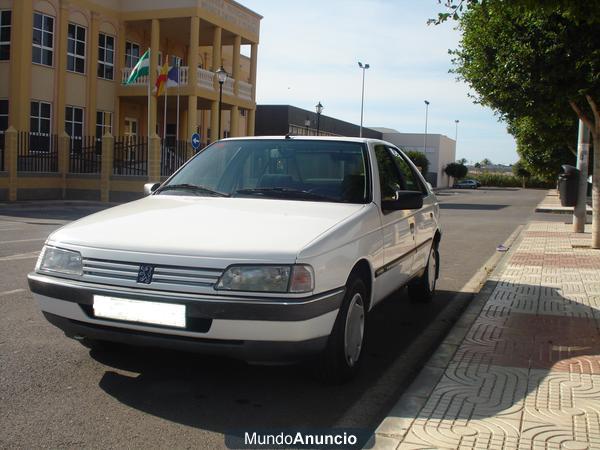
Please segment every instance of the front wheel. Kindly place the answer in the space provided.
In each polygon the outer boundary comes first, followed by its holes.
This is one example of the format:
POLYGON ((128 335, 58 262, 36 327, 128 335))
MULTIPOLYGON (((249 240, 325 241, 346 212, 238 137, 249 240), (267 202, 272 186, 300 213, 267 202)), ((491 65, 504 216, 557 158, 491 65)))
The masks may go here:
POLYGON ((325 350, 321 356, 318 366, 318 376, 325 381, 336 384, 340 384, 353 378, 358 371, 362 361, 362 357, 365 341, 365 336, 367 293, 365 284, 361 278, 355 277, 348 282, 346 293, 335 322, 325 350))
POLYGON ((439 253, 436 242, 434 243, 431 248, 426 268, 422 276, 410 282, 408 286, 408 295, 411 300, 423 302, 430 301, 433 297, 435 290, 438 276, 439 266, 439 253))

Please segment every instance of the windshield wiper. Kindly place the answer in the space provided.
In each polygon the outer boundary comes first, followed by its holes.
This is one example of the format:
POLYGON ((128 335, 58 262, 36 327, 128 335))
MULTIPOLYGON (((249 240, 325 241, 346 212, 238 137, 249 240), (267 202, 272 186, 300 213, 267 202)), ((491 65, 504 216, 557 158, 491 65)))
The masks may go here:
POLYGON ((333 198, 303 190, 278 187, 272 187, 268 188, 241 189, 234 192, 237 194, 246 195, 260 195, 281 198, 288 198, 299 199, 316 200, 338 202, 338 200, 333 198))
POLYGON ((166 185, 159 190, 159 193, 163 191, 172 190, 188 190, 206 193, 214 196, 225 197, 229 197, 229 194, 224 193, 212 190, 203 186, 185 183, 181 184, 166 185))

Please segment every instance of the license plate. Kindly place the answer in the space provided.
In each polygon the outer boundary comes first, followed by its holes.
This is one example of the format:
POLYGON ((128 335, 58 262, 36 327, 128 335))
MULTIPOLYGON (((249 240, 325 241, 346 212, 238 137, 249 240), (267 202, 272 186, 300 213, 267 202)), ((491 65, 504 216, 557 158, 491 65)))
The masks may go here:
POLYGON ((185 305, 144 301, 94 295, 93 304, 94 313, 95 317, 126 321, 185 328, 186 326, 186 316, 185 305))

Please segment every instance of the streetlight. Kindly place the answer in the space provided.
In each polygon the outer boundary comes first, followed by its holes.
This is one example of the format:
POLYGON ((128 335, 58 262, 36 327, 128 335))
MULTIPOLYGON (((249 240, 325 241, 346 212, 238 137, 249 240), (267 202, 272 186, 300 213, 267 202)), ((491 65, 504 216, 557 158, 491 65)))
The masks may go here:
POLYGON ((428 107, 430 103, 428 100, 424 100, 424 102, 426 106, 426 111, 425 126, 424 145, 424 153, 426 153, 427 137, 427 131, 428 113, 428 107))
POLYGON ((219 84, 219 94, 218 117, 218 131, 217 140, 220 140, 221 136, 221 117, 222 99, 222 95, 223 85, 227 78, 228 74, 225 70, 222 65, 216 72, 219 84))
POLYGON ((358 64, 359 66, 362 70, 362 87, 361 108, 361 113, 360 128, 359 137, 362 137, 363 120, 364 100, 364 95, 365 75, 365 71, 370 68, 370 64, 365 64, 363 65, 359 60, 358 64))
POLYGON ((317 116, 317 135, 321 134, 320 133, 320 116, 324 108, 320 101, 319 102, 315 107, 316 112, 317 116))
POLYGON ((458 125, 459 121, 457 118, 455 121, 455 148, 456 150, 457 143, 457 139, 458 125))

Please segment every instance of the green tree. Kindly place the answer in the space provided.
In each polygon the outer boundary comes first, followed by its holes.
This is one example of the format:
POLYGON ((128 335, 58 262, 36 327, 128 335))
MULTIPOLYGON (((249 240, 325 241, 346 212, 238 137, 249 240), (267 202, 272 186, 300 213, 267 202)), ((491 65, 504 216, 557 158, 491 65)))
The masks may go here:
POLYGON ((468 169, 465 165, 457 163, 450 163, 445 167, 444 171, 447 175, 456 179, 460 179, 465 177, 468 173, 468 169))
POLYGON ((429 161, 424 153, 417 151, 412 150, 410 151, 405 151, 405 153, 412 162, 420 169, 423 176, 424 176, 428 173, 429 165, 429 161))
POLYGON ((514 121, 508 126, 509 132, 517 139, 517 151, 521 158, 525 162, 531 173, 542 180, 550 182, 556 180, 561 164, 575 164, 576 155, 575 145, 577 137, 577 123, 574 116, 568 123, 552 124, 543 124, 527 116, 514 121))
POLYGON ((476 94, 475 101, 490 107, 511 125, 528 116, 536 123, 561 122, 570 117, 577 117, 591 129, 594 144, 593 219, 592 235, 594 248, 600 248, 600 36, 596 12, 600 9, 600 2, 577 2, 553 1, 555 8, 535 8, 527 1, 521 0, 511 3, 501 0, 468 1, 468 7, 459 18, 459 26, 463 33, 458 50, 452 52, 454 56, 455 72, 468 83, 476 94), (576 3, 589 3, 595 5, 589 7, 592 19, 584 20, 580 8, 571 5, 576 3))
POLYGON ((467 161, 467 159, 465 158, 461 158, 456 161, 456 162, 463 165, 466 165, 467 161))
POLYGON ((480 163, 480 165, 486 167, 492 164, 492 161, 490 159, 486 158, 484 158, 480 163))
POLYGON ((527 167, 527 165, 523 160, 519 160, 512 166, 512 170, 515 177, 521 178, 522 182, 522 187, 525 188, 527 180, 531 177, 531 173, 527 167))

